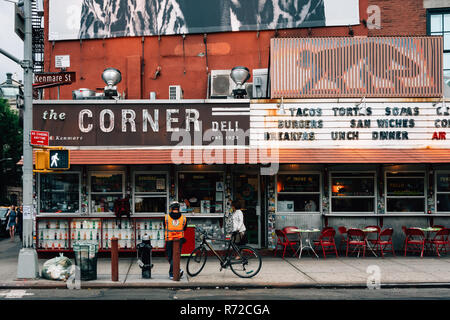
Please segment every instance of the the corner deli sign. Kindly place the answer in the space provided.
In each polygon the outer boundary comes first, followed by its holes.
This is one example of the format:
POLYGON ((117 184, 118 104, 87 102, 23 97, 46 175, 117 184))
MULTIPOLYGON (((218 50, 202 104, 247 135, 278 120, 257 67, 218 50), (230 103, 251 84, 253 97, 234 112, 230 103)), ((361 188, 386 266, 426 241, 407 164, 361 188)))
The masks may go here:
POLYGON ((288 103, 282 104, 252 104, 250 122, 250 145, 257 146, 287 148, 334 148, 338 147, 351 148, 424 148, 428 147, 445 148, 450 148, 450 104, 440 103, 321 103, 288 103))
POLYGON ((69 103, 50 101, 38 101, 33 106, 33 127, 51 132, 50 145, 67 146, 191 146, 242 144, 248 144, 250 111, 249 103, 149 103, 144 102, 134 103, 125 101, 117 102, 81 102, 69 103))

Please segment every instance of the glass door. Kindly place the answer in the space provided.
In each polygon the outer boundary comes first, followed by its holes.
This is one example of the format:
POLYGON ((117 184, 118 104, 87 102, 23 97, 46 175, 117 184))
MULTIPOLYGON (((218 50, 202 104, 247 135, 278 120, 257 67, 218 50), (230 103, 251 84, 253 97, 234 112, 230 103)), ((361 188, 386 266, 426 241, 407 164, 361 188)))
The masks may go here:
POLYGON ((244 223, 247 230, 248 244, 255 246, 260 247, 261 243, 261 212, 260 205, 259 182, 259 174, 243 173, 234 173, 233 190, 234 199, 240 202, 244 216, 244 223))

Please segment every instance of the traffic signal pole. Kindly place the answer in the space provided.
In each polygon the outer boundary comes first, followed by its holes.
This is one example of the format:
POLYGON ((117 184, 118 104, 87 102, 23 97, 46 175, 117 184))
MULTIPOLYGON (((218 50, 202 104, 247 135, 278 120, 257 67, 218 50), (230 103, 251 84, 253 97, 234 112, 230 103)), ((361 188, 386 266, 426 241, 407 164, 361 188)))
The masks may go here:
POLYGON ((19 253, 17 275, 17 279, 34 279, 39 277, 39 271, 37 253, 33 246, 33 214, 34 210, 33 205, 33 151, 30 142, 30 132, 33 126, 32 122, 33 114, 32 110, 33 98, 32 92, 33 76, 32 30, 32 11, 31 0, 22 0, 16 5, 23 6, 24 18, 24 59, 21 60, 1 49, 0 53, 17 63, 24 69, 24 99, 23 122, 23 174, 22 178, 23 188, 23 246, 19 253))
POLYGON ((22 279, 31 279, 39 277, 39 271, 37 255, 36 251, 33 246, 33 214, 34 210, 33 205, 33 150, 30 144, 30 132, 33 128, 32 120, 33 116, 32 106, 33 102, 32 86, 33 82, 33 68, 32 45, 32 11, 31 0, 23 0, 24 10, 25 29, 24 46, 24 58, 22 65, 24 72, 24 100, 23 123, 23 247, 20 251, 18 261, 17 278, 22 279))

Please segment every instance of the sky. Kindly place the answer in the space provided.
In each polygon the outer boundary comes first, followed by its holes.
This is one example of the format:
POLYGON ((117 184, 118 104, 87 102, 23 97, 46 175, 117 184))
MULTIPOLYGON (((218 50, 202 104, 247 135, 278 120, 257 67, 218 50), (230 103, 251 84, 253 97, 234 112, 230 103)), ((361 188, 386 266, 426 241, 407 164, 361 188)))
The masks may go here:
MULTIPOLYGON (((0 0, 0 47, 12 55, 19 59, 23 59, 23 42, 14 31, 14 4, 4 0, 0 0)), ((23 80, 23 69, 18 64, 1 54, 0 55, 0 84, 6 80, 6 73, 13 73, 13 78, 17 80, 23 80)), ((38 8, 42 8, 42 0, 39 0, 39 4, 38 8)))

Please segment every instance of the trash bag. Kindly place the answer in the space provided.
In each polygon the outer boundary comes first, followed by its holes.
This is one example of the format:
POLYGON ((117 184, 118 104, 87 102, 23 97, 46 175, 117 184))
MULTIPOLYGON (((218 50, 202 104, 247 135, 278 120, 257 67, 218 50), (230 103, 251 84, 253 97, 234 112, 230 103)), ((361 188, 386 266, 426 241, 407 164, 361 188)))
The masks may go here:
POLYGON ((46 279, 53 280, 59 280, 66 281, 75 271, 73 267, 71 259, 64 256, 60 252, 60 256, 46 261, 43 266, 42 273, 42 277, 46 279))

